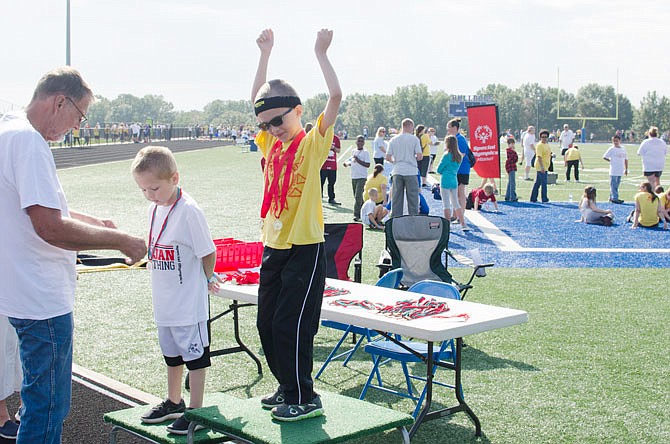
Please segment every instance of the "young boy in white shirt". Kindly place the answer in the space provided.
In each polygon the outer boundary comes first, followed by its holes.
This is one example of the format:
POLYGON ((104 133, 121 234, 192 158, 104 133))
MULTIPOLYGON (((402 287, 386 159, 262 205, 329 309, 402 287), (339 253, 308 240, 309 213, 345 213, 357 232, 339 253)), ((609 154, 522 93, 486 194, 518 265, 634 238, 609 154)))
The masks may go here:
POLYGON ((368 192, 369 199, 362 206, 360 213, 360 218, 363 224, 372 229, 383 229, 384 225, 382 221, 388 214, 389 212, 384 205, 375 203, 379 200, 378 192, 376 188, 371 188, 368 192))
POLYGON ((154 318, 158 328, 158 340, 167 365, 168 387, 168 398, 141 416, 142 422, 154 424, 171 419, 176 420, 166 428, 172 434, 187 435, 189 423, 184 417, 186 407, 181 395, 181 388, 184 364, 188 369, 190 386, 189 409, 202 407, 204 392, 206 368, 210 366, 209 338, 207 324, 209 318, 208 291, 216 291, 220 279, 214 272, 216 251, 204 214, 195 201, 179 187, 179 175, 174 157, 167 147, 148 146, 139 151, 132 164, 131 171, 136 182, 146 198, 150 201, 148 255, 151 277, 154 318))
POLYGON ((609 173, 610 177, 610 202, 620 204, 624 202, 623 200, 619 199, 618 190, 622 175, 628 175, 628 162, 627 153, 625 147, 620 144, 621 140, 620 136, 616 135, 612 137, 612 145, 604 154, 602 158, 610 163, 609 173))

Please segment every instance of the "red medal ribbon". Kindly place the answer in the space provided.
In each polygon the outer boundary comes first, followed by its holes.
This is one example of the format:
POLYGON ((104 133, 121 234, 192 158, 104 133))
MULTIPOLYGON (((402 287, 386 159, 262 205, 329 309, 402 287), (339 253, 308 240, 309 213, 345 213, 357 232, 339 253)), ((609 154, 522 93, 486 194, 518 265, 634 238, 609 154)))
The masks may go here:
POLYGON ((148 252, 147 256, 150 261, 152 259, 153 251, 163 233, 168 221, 169 216, 174 208, 180 200, 182 196, 181 188, 177 188, 177 198, 170 208, 164 220, 155 242, 154 241, 152 249, 152 237, 154 221, 156 215, 157 205, 154 205, 151 221, 150 228, 148 247, 148 252))
POLYGON ((277 220, 281 213, 287 206, 287 197, 292 175, 293 164, 299 144, 306 134, 304 130, 297 134, 284 154, 281 153, 283 143, 279 140, 274 144, 269 153, 266 164, 265 175, 264 195, 261 210, 261 218, 265 218, 271 207, 274 207, 273 214, 277 220), (284 176, 281 191, 279 188, 279 181, 282 171, 284 176), (272 173, 272 178, 270 181, 270 173, 272 173))

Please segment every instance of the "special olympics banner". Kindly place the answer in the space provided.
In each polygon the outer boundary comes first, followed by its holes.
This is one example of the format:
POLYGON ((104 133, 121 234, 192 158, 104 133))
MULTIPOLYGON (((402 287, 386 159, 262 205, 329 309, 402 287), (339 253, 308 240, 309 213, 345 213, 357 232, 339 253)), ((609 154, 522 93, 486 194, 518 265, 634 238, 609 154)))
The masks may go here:
POLYGON ((499 138, 498 129, 498 112, 497 105, 480 105, 468 107, 467 111, 470 133, 470 148, 476 158, 476 162, 473 168, 480 177, 485 178, 501 178, 499 138))

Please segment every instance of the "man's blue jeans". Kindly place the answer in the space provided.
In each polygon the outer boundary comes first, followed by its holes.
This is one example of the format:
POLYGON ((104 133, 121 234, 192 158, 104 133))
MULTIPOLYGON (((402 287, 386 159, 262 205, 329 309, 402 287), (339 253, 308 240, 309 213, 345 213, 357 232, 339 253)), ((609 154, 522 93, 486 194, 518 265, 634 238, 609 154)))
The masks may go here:
POLYGON ((63 422, 69 411, 71 402, 71 382, 73 339, 73 313, 43 320, 32 320, 9 318, 11 324, 17 332, 23 373, 21 395, 23 407, 17 444, 60 444, 63 422))
POLYGON ((536 174, 536 179, 532 189, 530 200, 532 202, 536 202, 538 195, 538 191, 541 191, 541 196, 542 202, 548 202, 547 191, 547 185, 548 173, 546 170, 542 172, 538 170, 536 174))
POLYGON ((618 190, 620 185, 621 180, 621 176, 610 176, 610 199, 613 200, 618 200, 619 198, 618 190))

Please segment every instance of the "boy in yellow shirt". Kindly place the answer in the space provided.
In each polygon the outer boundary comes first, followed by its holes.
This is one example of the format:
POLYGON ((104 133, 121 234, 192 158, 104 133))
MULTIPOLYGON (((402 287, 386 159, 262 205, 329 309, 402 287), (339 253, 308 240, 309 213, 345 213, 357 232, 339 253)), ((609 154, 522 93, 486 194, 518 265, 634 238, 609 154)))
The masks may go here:
POLYGON ((328 89, 329 97, 323 112, 310 132, 305 134, 300 118, 303 111, 300 99, 293 87, 283 80, 266 80, 268 63, 274 42, 273 30, 265 28, 256 41, 261 52, 251 95, 260 130, 255 141, 265 159, 263 202, 261 212, 264 247, 258 295, 257 327, 266 359, 271 371, 279 383, 278 391, 261 399, 262 407, 271 409, 272 418, 282 421, 293 421, 319 416, 324 412, 319 396, 314 393, 311 373, 313 366, 313 340, 318 328, 326 271, 324 245, 324 230, 321 197, 320 170, 328 155, 333 138, 333 129, 342 97, 339 81, 327 55, 327 50, 332 40, 332 31, 322 29, 316 34, 315 53, 328 89))
POLYGON ((574 145, 565 152, 564 157, 564 165, 567 169, 566 170, 566 180, 570 183, 570 177, 571 169, 574 168, 574 173, 575 181, 579 183, 579 167, 581 162, 582 169, 584 167, 583 160, 579 151, 577 145, 574 145))

